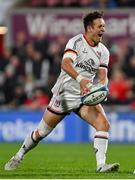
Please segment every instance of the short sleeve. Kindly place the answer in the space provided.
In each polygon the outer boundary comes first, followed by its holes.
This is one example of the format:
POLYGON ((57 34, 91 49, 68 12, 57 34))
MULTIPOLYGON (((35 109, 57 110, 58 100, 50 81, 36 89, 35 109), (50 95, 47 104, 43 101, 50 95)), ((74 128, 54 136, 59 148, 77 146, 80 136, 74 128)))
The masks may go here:
POLYGON ((108 67, 110 54, 107 48, 105 46, 104 49, 102 51, 101 56, 101 60, 100 67, 106 67, 107 68, 108 67))
POLYGON ((64 53, 63 58, 69 58, 73 60, 74 62, 77 57, 80 45, 80 43, 82 40, 82 38, 80 37, 75 37, 71 39, 70 39, 67 44, 65 48, 65 49, 64 53))
POLYGON ((70 39, 67 44, 65 48, 65 51, 63 52, 67 52, 69 50, 75 52, 77 55, 77 47, 75 45, 75 41, 72 39, 70 39))

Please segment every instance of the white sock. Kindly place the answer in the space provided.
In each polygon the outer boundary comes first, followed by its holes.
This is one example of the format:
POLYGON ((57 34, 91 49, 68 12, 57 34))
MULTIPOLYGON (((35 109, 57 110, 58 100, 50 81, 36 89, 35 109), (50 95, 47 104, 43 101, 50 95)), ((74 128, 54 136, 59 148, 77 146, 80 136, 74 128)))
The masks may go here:
POLYGON ((30 150, 34 148, 38 143, 39 142, 35 142, 32 138, 32 136, 33 132, 27 136, 26 137, 23 143, 23 144, 17 153, 17 155, 21 160, 25 154, 30 150))
POLYGON ((21 160, 25 154, 32 149, 37 146, 38 142, 44 138, 45 137, 49 135, 53 129, 53 128, 48 126, 42 118, 41 120, 37 128, 37 129, 27 136, 26 137, 23 144, 17 153, 17 155, 21 160), (36 134, 37 130, 40 136, 40 138, 38 139, 36 139, 36 134))
POLYGON ((94 147, 96 155, 97 167, 99 167, 101 165, 105 164, 106 160, 106 155, 108 144, 108 139, 109 133, 104 131, 98 131, 95 133, 94 142, 94 147))

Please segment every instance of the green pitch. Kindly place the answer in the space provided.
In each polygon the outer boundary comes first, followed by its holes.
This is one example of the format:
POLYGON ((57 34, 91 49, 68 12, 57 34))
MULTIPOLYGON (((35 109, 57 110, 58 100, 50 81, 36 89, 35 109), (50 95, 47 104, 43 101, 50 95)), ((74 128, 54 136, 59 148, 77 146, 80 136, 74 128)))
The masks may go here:
POLYGON ((120 171, 117 173, 95 173, 95 157, 92 145, 86 144, 41 144, 32 151, 26 155, 24 160, 21 165, 17 170, 13 171, 4 171, 4 165, 9 159, 18 149, 20 146, 20 144, 8 144, 2 143, 4 144, 0 144, 0 179, 6 178, 7 179, 23 179, 21 178, 30 179, 41 179, 39 178, 46 179, 100 179, 98 178, 107 179, 128 179, 130 178, 135 179, 135 177, 132 173, 135 167, 135 145, 110 145, 108 151, 107 158, 107 162, 110 163, 115 162, 119 162, 121 166, 120 167, 120 171))

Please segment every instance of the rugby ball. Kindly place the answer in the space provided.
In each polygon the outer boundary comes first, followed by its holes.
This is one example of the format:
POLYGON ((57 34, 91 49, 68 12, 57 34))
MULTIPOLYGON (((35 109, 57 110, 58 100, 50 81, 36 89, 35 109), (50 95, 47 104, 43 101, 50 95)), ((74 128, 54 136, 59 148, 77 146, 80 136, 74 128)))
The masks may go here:
POLYGON ((92 85, 90 89, 90 92, 87 94, 81 97, 81 100, 83 104, 91 106, 96 105, 104 101, 106 98, 108 94, 108 90, 107 86, 103 85, 99 83, 92 85))

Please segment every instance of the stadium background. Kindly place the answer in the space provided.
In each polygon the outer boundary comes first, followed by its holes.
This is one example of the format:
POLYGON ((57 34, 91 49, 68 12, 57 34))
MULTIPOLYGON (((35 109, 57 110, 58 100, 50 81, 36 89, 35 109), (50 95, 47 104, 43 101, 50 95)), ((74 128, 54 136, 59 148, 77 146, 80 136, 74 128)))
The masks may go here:
MULTIPOLYGON (((60 65, 63 52, 66 43, 69 38, 83 31, 81 17, 90 10, 100 9, 104 11, 106 23, 106 30, 104 42, 111 52, 109 68, 109 83, 110 93, 107 101, 103 105, 106 111, 111 124, 110 137, 110 142, 114 144, 120 144, 120 149, 124 143, 128 148, 128 144, 135 144, 135 55, 135 2, 131 0, 62 0, 15 0, 11 2, 10 0, 0 0, 0 11, 2 14, 0 21, 0 109, 0 142, 3 147, 3 142, 7 143, 9 148, 17 142, 22 142, 28 132, 34 129, 41 118, 51 96, 50 91, 56 80, 60 72, 60 65)), ((47 143, 65 143, 80 143, 88 143, 93 141, 93 136, 94 132, 93 128, 89 126, 76 115, 73 113, 66 117, 46 139, 41 142, 47 143)))

